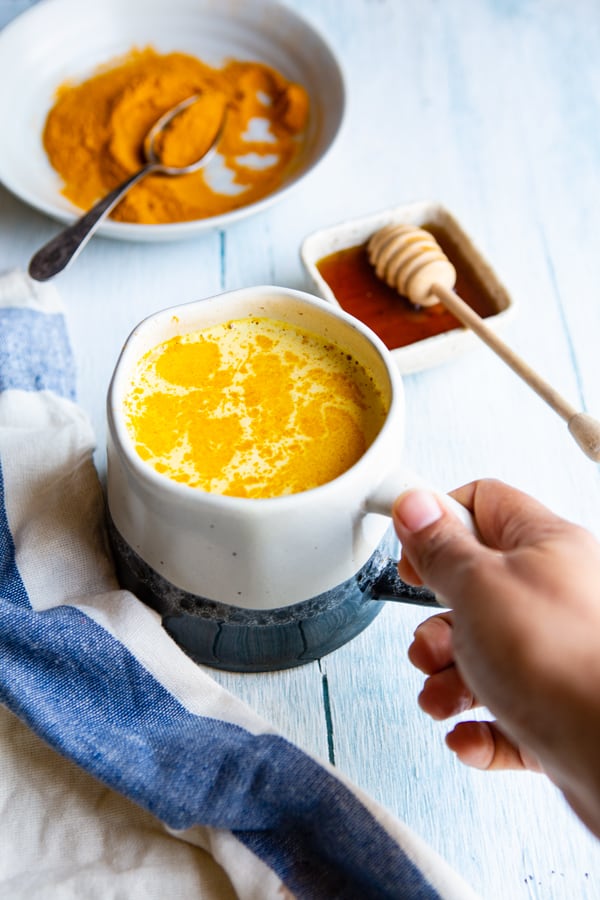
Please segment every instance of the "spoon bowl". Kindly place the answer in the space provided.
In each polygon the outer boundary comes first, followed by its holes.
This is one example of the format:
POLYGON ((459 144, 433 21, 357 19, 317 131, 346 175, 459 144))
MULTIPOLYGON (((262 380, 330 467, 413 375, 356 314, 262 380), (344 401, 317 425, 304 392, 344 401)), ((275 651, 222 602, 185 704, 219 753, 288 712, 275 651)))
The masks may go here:
POLYGON ((180 103, 165 112, 155 123, 148 132, 144 139, 143 146, 144 154, 148 165, 154 166, 154 173, 170 176, 176 176, 195 172, 207 164, 214 155, 223 133, 226 119, 226 106, 224 105, 219 125, 213 139, 209 145, 199 157, 188 164, 178 166, 165 164, 161 159, 160 154, 156 147, 158 139, 162 136, 176 118, 201 99, 203 95, 198 93, 190 96, 180 103))
POLYGON ((215 153, 223 133, 226 119, 226 110, 225 106, 216 132, 210 144, 199 157, 186 165, 176 166, 163 163, 156 145, 177 117, 201 99, 202 94, 194 94, 170 109, 157 120, 145 137, 143 144, 145 164, 99 201, 73 224, 63 230, 36 252, 29 264, 29 274, 35 281, 46 281, 65 269, 81 251, 103 221, 131 188, 149 174, 157 174, 172 177, 188 174, 197 171, 208 163, 215 153))

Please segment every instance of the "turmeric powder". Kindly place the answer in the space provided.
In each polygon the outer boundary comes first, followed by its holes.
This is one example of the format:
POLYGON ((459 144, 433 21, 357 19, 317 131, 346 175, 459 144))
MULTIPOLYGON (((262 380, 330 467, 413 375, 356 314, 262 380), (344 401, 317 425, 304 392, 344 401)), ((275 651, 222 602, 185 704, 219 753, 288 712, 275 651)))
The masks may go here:
POLYGON ((162 55, 150 48, 131 51, 123 60, 103 68, 83 83, 62 85, 47 118, 43 133, 43 144, 51 164, 64 181, 63 194, 75 205, 85 210, 144 164, 143 141, 149 129, 165 112, 192 95, 199 94, 201 98, 175 119, 157 147, 165 164, 179 166, 190 164, 208 148, 225 117, 216 159, 198 172, 174 177, 151 175, 132 188, 111 214, 115 220, 146 224, 161 224, 201 219, 229 212, 262 199, 280 187, 299 157, 309 112, 309 100, 303 86, 287 81, 278 71, 262 63, 231 60, 218 70, 190 55, 176 52, 162 55))

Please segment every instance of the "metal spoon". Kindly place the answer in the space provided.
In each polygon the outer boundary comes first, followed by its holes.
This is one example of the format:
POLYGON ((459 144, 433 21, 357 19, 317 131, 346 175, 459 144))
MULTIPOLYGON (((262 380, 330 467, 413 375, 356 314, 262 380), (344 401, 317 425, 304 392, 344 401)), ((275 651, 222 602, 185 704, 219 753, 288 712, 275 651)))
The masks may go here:
POLYGON ((130 188, 149 174, 155 173, 171 176, 186 174, 196 171, 206 164, 214 154, 223 132, 225 120, 225 111, 213 141, 204 154, 190 165, 184 166, 167 166, 161 162, 155 148, 155 142, 160 133, 167 127, 174 118, 198 100, 201 95, 195 94, 180 103, 161 116, 146 135, 143 146, 146 164, 92 207, 89 211, 47 243, 34 255, 29 264, 29 276, 38 281, 46 281, 63 270, 78 254, 89 240, 101 222, 117 204, 130 188))

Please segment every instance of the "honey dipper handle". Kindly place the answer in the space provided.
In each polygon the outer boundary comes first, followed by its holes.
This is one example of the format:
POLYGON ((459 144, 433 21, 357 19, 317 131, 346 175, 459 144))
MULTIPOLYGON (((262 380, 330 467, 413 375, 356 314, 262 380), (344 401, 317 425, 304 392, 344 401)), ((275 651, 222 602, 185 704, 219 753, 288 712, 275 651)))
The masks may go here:
POLYGON ((437 283, 432 285, 431 291, 450 312, 464 325, 476 334, 521 378, 553 409, 567 422, 570 433, 587 456, 596 462, 600 462, 600 423, 590 415, 579 411, 569 403, 486 325, 482 318, 453 291, 437 283))

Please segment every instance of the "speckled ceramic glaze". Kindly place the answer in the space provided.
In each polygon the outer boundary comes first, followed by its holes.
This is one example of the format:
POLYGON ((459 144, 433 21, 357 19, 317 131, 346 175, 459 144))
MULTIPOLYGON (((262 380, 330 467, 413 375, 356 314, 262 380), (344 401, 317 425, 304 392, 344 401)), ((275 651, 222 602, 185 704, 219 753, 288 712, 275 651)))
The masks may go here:
POLYGON ((185 650, 199 662, 232 670, 257 671, 295 666, 327 654, 360 632, 377 614, 384 598, 429 604, 435 601, 430 592, 409 588, 396 577, 397 546, 388 519, 394 497, 415 480, 400 464, 404 430, 404 397, 401 378, 387 349, 367 327, 320 298, 279 287, 252 287, 162 311, 142 322, 129 337, 115 370, 108 397, 108 508, 110 533, 122 583, 161 613, 165 627, 185 650), (124 421, 123 400, 135 362, 148 350, 171 337, 237 317, 263 315, 298 325, 346 348, 371 372, 389 404, 389 412, 379 436, 353 467, 326 485, 297 494, 258 500, 212 494, 172 481, 143 462, 135 450, 124 421))

